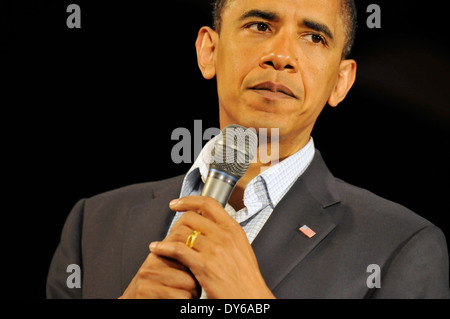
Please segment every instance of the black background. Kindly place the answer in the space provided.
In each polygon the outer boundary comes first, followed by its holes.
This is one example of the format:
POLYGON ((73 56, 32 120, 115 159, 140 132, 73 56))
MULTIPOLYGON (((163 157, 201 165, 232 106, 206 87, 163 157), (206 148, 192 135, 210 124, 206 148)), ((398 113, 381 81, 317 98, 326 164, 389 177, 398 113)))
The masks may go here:
MULTIPOLYGON (((2 282, 13 298, 44 298, 46 277, 50 260, 58 242, 62 226, 70 210, 77 200, 125 185, 170 177, 186 172, 191 164, 173 164, 170 151, 177 142, 170 139, 174 128, 185 127, 193 132, 195 119, 202 120, 203 129, 219 126, 215 81, 204 81, 197 67, 194 43, 199 27, 211 23, 207 0, 149 1, 72 1, 81 6, 81 29, 69 29, 66 25, 68 1, 17 1, 4 1, 0 8, 1 98, 3 184, 2 199, 2 282)), ((336 108, 326 107, 313 132, 314 141, 335 176, 406 206, 436 224, 449 236, 447 195, 449 175, 449 63, 447 59, 448 28, 445 3, 400 1, 358 1, 359 27, 352 57, 358 61, 357 81, 345 101, 336 108), (368 29, 366 8, 372 2, 381 6, 381 29, 368 29)))

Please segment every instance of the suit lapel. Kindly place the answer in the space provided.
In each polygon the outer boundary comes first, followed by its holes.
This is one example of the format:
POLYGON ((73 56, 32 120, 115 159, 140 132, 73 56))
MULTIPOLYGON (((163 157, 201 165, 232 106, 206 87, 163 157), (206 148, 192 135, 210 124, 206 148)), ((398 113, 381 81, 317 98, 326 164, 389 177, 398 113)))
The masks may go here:
POLYGON ((315 156, 309 167, 296 182, 285 196, 278 204, 262 229, 252 244, 262 274, 268 286, 272 290, 288 275, 290 271, 308 255, 336 226, 326 209, 326 208, 339 202, 339 198, 334 188, 334 178, 326 167, 319 152, 316 150, 315 156), (298 229, 305 224, 317 233, 310 239, 298 229))
POLYGON ((131 280, 150 252, 148 247, 151 242, 163 240, 174 216, 174 212, 169 209, 168 204, 170 200, 179 197, 182 181, 185 176, 179 176, 169 180, 155 184, 154 188, 150 189, 148 195, 149 199, 147 204, 133 207, 127 213, 127 220, 123 246, 122 271, 122 277, 121 281, 123 290, 127 287, 131 280))

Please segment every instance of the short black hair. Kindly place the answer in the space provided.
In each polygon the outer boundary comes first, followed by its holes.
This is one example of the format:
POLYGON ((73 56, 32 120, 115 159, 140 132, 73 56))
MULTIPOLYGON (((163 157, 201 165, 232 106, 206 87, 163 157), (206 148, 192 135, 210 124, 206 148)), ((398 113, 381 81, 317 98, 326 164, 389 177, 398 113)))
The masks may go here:
MULTIPOLYGON (((350 54, 355 38, 356 31, 357 25, 357 11, 356 6, 354 0, 341 0, 341 8, 343 19, 346 29, 346 43, 343 50, 342 54, 342 58, 347 58, 350 54)), ((213 0, 213 11, 212 11, 214 27, 215 30, 220 33, 222 12, 225 6, 230 0, 213 0)))

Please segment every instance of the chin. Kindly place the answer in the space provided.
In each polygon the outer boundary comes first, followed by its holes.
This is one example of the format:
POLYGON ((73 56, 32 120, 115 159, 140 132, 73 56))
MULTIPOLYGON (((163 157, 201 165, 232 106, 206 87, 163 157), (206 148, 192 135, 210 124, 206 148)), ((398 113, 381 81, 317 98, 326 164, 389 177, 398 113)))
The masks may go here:
POLYGON ((281 135, 287 132, 292 125, 293 117, 297 117, 299 107, 298 103, 293 103, 285 101, 275 100, 277 101, 267 101, 266 99, 258 98, 247 99, 244 101, 230 103, 236 107, 226 109, 220 106, 220 115, 222 128, 229 124, 238 124, 248 128, 254 128, 259 132, 260 129, 266 129, 268 135, 271 135, 271 129, 278 129, 281 135))
POLYGON ((272 114, 266 114, 254 114, 247 116, 243 119, 240 119, 237 124, 244 126, 248 128, 252 128, 256 129, 257 133, 266 135, 271 136, 273 132, 273 134, 281 135, 284 134, 288 126, 285 120, 281 119, 277 119, 277 117, 272 114))

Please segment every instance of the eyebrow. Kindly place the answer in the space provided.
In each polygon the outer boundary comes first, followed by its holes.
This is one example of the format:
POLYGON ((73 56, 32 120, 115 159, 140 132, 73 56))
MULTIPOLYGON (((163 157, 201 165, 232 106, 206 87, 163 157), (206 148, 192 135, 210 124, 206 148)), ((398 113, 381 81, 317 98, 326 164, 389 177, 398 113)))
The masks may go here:
POLYGON ((317 22, 312 20, 305 19, 302 24, 309 28, 318 32, 320 32, 324 34, 329 38, 332 40, 333 40, 333 34, 328 26, 322 23, 317 22))
POLYGON ((242 21, 249 18, 259 18, 270 21, 275 21, 279 20, 279 18, 277 14, 273 12, 254 9, 252 10, 247 11, 239 17, 239 21, 242 21))
MULTIPOLYGON (((275 12, 259 10, 260 9, 253 9, 245 12, 239 19, 239 22, 249 18, 259 18, 270 21, 278 21, 280 18, 275 12)), ((312 20, 308 19, 304 19, 302 23, 305 26, 311 29, 324 34, 330 39, 333 40, 334 37, 333 34, 328 26, 322 23, 312 20)))

